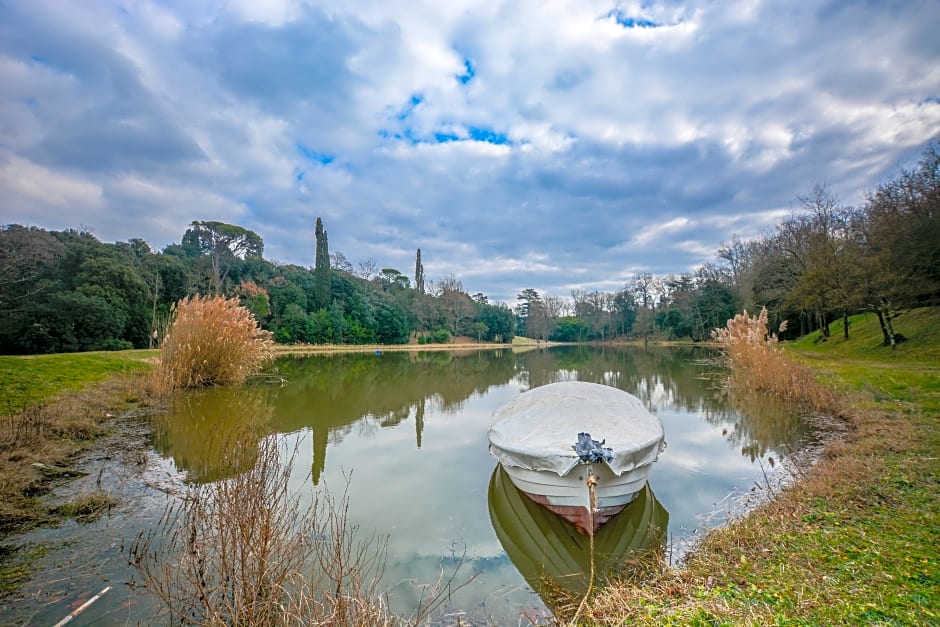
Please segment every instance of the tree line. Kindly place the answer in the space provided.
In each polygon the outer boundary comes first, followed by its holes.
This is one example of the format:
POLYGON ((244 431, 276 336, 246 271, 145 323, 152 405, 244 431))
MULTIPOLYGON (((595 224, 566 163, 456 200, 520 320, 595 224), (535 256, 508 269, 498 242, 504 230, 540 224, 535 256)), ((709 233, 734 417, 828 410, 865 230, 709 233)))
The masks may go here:
POLYGON ((832 321, 843 319, 842 331, 848 338, 850 314, 868 311, 878 316, 886 346, 903 339, 893 329, 892 318, 907 308, 940 305, 940 146, 934 141, 913 167, 905 168, 866 194, 860 207, 845 206, 824 184, 814 185, 808 193, 796 196, 799 205, 771 231, 746 242, 736 237, 719 247, 714 261, 704 264, 693 273, 663 276, 639 274, 620 290, 613 293, 574 291, 569 298, 543 295, 530 288, 518 294, 519 334, 546 339, 589 340, 621 336, 705 339, 743 308, 755 313, 766 306, 774 328, 787 321, 785 336, 794 337, 818 330, 828 339, 832 321))
POLYGON ((469 294, 455 276, 432 281, 425 278, 420 248, 416 250, 413 280, 396 268, 381 268, 371 258, 354 266, 341 252, 330 253, 327 232, 319 217, 314 228, 316 251, 313 269, 263 259, 263 237, 243 227, 212 221, 193 221, 179 242, 156 252, 142 239, 105 244, 85 230, 48 231, 37 227, 12 224, 0 227, 0 353, 27 354, 151 347, 160 341, 173 304, 194 294, 220 294, 238 299, 280 343, 399 344, 409 342, 447 342, 454 336, 469 336, 479 341, 508 342, 517 334, 540 340, 579 341, 658 337, 703 340, 738 312, 767 307, 774 325, 787 320, 791 336, 818 330, 828 337, 830 322, 864 310, 876 313, 887 345, 899 341, 891 320, 903 308, 940 304, 940 149, 932 143, 918 162, 870 191, 861 207, 847 207, 823 184, 798 197, 799 206, 773 230, 747 242, 735 237, 694 273, 663 276, 638 274, 617 292, 575 290, 568 296, 541 294, 533 287, 519 292, 515 306, 492 302, 482 293, 469 294))
POLYGON ((490 304, 485 297, 470 298, 458 280, 450 276, 436 283, 424 280, 419 249, 417 253, 417 285, 413 288, 408 277, 392 267, 379 269, 372 259, 361 263, 356 271, 342 253, 329 254, 326 230, 318 217, 315 228, 316 254, 314 268, 275 263, 263 258, 263 239, 259 234, 239 226, 212 221, 193 221, 179 242, 156 252, 142 239, 105 244, 86 230, 49 231, 36 227, 13 224, 0 227, 0 353, 28 354, 154 347, 160 342, 174 303, 194 294, 219 294, 238 299, 254 315, 262 328, 273 332, 275 340, 282 343, 401 344, 416 336, 420 342, 448 342, 453 335, 471 335, 481 341, 511 342, 516 318, 507 305, 490 304))

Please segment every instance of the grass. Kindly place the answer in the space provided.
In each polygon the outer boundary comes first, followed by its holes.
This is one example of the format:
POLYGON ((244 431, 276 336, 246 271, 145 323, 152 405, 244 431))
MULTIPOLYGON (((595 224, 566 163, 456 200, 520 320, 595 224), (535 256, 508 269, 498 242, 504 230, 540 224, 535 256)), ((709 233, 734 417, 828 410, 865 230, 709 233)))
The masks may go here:
POLYGON ((358 526, 348 518, 348 488, 338 500, 321 487, 306 507, 288 486, 300 442, 290 446, 285 435, 257 440, 251 435, 232 433, 232 447, 248 447, 255 455, 254 464, 244 471, 210 484, 190 484, 184 497, 170 503, 158 523, 139 536, 127 550, 129 561, 136 569, 142 583, 162 604, 167 622, 197 625, 318 625, 383 626, 424 624, 427 617, 448 599, 452 580, 421 587, 427 594, 410 617, 391 614, 379 582, 385 566, 387 537, 361 535, 358 526))
POLYGON ((150 370, 156 351, 123 351, 116 353, 92 353, 47 355, 31 357, 0 356, 0 407, 4 408, 0 421, 0 538, 61 517, 62 513, 49 510, 40 498, 54 482, 32 465, 39 462, 52 466, 66 466, 96 439, 108 431, 113 416, 131 407, 146 405, 151 402, 143 388, 141 374, 150 370))
POLYGON ((810 368, 791 359, 780 347, 776 336, 767 329, 767 312, 765 307, 758 316, 750 316, 746 311, 729 320, 726 327, 713 331, 713 337, 722 348, 731 367, 731 376, 726 384, 738 395, 755 394, 779 398, 789 402, 806 406, 815 411, 833 414, 839 411, 837 394, 830 387, 820 384, 810 368))
POLYGON ((155 350, 131 350, 115 352, 98 352, 26 356, 0 356, 0 416, 11 416, 29 407, 48 401, 65 392, 77 391, 116 375, 140 373, 152 368, 149 362, 160 354, 155 350))
POLYGON ((710 532, 683 567, 665 571, 641 585, 626 584, 607 588, 594 599, 585 624, 815 625, 844 624, 913 625, 940 624, 940 560, 936 546, 940 531, 940 415, 937 404, 940 370, 937 358, 940 309, 912 311, 896 319, 897 330, 910 339, 893 351, 879 346, 881 337, 875 316, 858 316, 851 321, 849 342, 841 340, 841 329, 825 344, 807 338, 786 348, 788 356, 811 366, 820 378, 840 391, 850 429, 845 437, 828 445, 820 461, 802 480, 785 490, 778 498, 737 523, 710 532))
POLYGON ((100 490, 79 494, 64 504, 55 508, 54 512, 62 516, 68 517, 84 523, 95 521, 117 504, 117 500, 110 494, 100 490))

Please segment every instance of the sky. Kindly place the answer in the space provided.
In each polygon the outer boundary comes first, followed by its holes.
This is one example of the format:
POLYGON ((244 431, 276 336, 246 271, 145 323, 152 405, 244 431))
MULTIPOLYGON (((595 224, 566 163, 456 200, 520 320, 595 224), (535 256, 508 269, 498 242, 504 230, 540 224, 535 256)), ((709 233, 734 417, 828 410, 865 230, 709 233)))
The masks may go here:
POLYGON ((427 281, 457 278, 468 292, 511 304, 523 288, 566 298, 574 290, 618 291, 639 273, 681 274, 713 261, 721 244, 765 235, 800 206, 797 197, 822 183, 846 205, 859 205, 874 187, 915 162, 940 131, 940 0, 774 2, 769 0, 609 1, 236 0, 120 1, 0 0, 0 223, 89 230, 103 243, 143 238, 157 251, 180 240, 192 220, 217 220, 253 230, 264 239, 264 258, 284 264, 314 265, 316 218, 323 218, 331 253, 342 252, 354 266, 370 260, 413 278, 418 247, 427 281))

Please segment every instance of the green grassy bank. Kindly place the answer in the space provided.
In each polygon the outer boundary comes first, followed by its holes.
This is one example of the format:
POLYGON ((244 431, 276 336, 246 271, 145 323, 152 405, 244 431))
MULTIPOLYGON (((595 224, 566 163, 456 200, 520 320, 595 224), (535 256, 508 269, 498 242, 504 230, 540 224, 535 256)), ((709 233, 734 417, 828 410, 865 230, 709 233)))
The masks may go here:
MULTIPOLYGON (((0 356, 0 539, 13 532, 24 531, 37 524, 60 518, 62 514, 48 509, 40 498, 55 482, 64 480, 55 474, 56 469, 66 467, 98 438, 112 430, 113 417, 130 407, 148 403, 139 374, 148 370, 157 351, 122 351, 93 353, 28 356, 0 356), (54 469, 36 467, 37 463, 54 469)), ((4 582, 0 571, 0 590, 4 582)))
POLYGON ((814 334, 786 347, 792 356, 812 366, 822 380, 837 388, 843 396, 845 435, 827 446, 819 462, 799 481, 774 500, 736 524, 711 532, 682 569, 671 569, 642 584, 625 583, 600 592, 583 618, 584 624, 817 625, 843 624, 906 625, 940 624, 940 442, 940 309, 923 309, 904 313, 894 320, 895 330, 908 338, 894 350, 881 346, 881 334, 876 317, 863 315, 850 319, 850 339, 843 340, 841 323, 832 326, 832 337, 824 341, 814 334))
POLYGON ((158 358, 159 350, 130 350, 126 351, 26 356, 0 356, 0 415, 9 416, 22 411, 28 407, 47 402, 63 393, 86 389, 91 384, 103 381, 117 374, 128 374, 144 371, 150 368, 149 360, 158 358))

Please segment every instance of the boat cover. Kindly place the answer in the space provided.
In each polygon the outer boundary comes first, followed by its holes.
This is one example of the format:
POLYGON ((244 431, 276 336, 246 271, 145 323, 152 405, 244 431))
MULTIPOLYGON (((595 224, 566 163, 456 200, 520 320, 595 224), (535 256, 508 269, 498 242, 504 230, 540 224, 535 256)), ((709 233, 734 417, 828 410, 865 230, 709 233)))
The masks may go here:
POLYGON ((610 459, 605 461, 616 476, 655 461, 664 444, 664 434, 661 422, 645 408, 640 400, 627 392, 609 386, 577 381, 570 381, 546 385, 524 392, 495 411, 488 435, 492 454, 503 464, 539 471, 546 470, 564 476, 582 461, 575 447, 581 433, 589 434, 610 449, 610 459))

